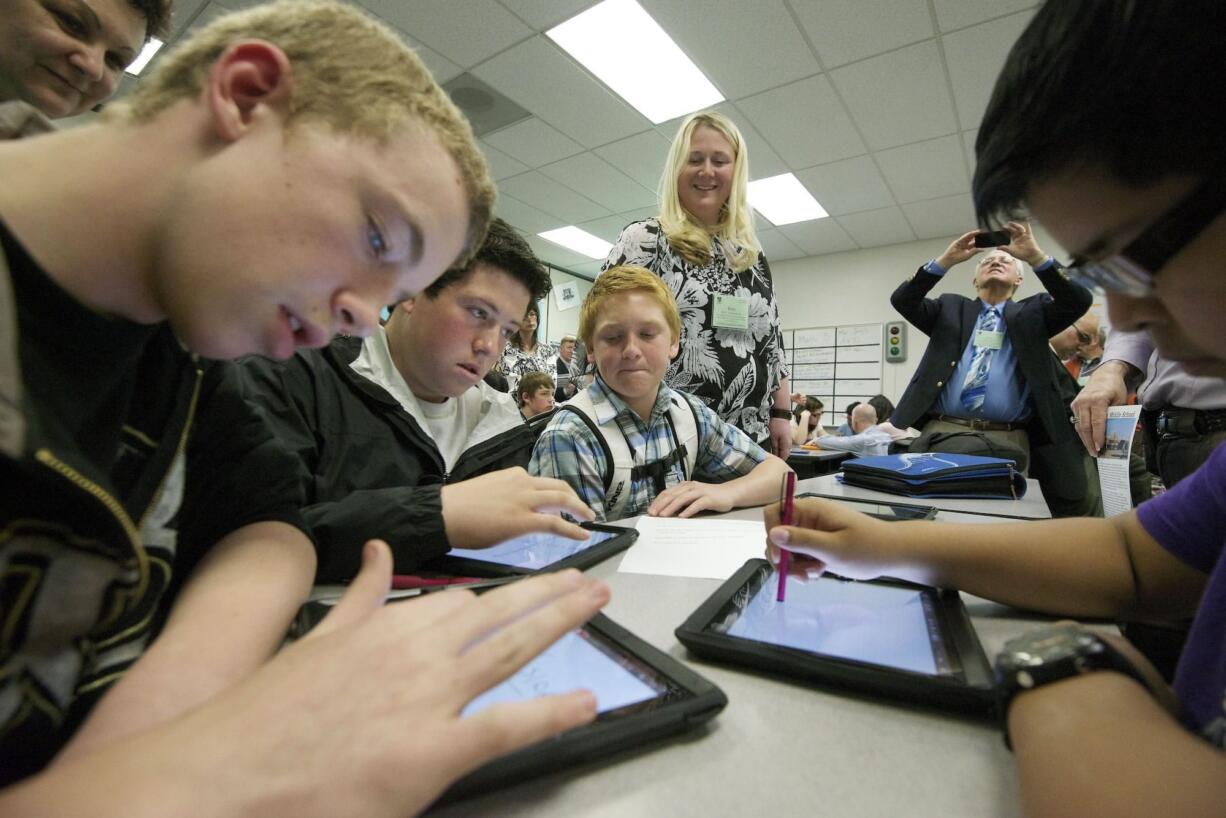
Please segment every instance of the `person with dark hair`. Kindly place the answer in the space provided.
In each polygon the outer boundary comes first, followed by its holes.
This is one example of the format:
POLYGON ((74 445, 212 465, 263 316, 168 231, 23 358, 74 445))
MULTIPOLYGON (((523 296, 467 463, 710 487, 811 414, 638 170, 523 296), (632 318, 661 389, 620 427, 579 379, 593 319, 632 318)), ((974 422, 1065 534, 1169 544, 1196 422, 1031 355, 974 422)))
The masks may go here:
POLYGON ((824 409, 824 404, 816 397, 804 395, 793 395, 794 405, 793 414, 795 424, 793 429, 792 444, 801 445, 817 437, 821 437, 827 434, 821 422, 824 409))
POLYGON ((886 421, 894 414, 895 406, 884 394, 876 394, 867 401, 875 410, 879 421, 886 421))
POLYGON ((845 413, 846 415, 845 422, 836 429, 836 435, 845 437, 854 434, 851 424, 853 411, 860 403, 860 401, 853 401, 846 406, 845 413))
POLYGON ((1069 400, 1058 389, 1058 363, 1050 352, 1049 339, 1084 314, 1091 304, 1090 292, 1070 280, 1059 263, 1039 247, 1027 222, 1011 220, 1005 227, 1010 243, 987 251, 978 261, 972 280, 977 299, 946 292, 934 300, 926 295, 949 269, 984 252, 974 244, 979 230, 969 231, 953 241, 942 254, 923 265, 890 296, 892 305, 930 339, 918 369, 888 421, 900 429, 918 425, 924 433, 911 450, 945 450, 966 452, 968 439, 979 438, 978 455, 1012 449, 1019 469, 1038 479, 1053 516, 1078 516, 1102 512, 1097 481, 1089 479, 1093 471, 1067 421, 1069 400), (1014 301, 1013 296, 1023 277, 1023 260, 1036 274, 1049 292, 1014 301))
POLYGON ((529 372, 544 372, 552 374, 556 369, 558 350, 554 345, 539 339, 540 313, 535 298, 528 306, 517 331, 508 338, 500 362, 500 369, 507 378, 513 393, 518 389, 519 380, 529 372))
MULTIPOLYGON (((778 526, 778 508, 766 512, 770 541, 799 555, 790 563, 799 576, 827 570, 858 580, 882 574, 964 591, 1030 610, 1100 619, 1172 620, 1195 617, 1171 687, 1128 642, 1068 622, 1046 627, 1009 642, 996 661, 1004 726, 1018 762, 1024 811, 1028 816, 1218 816, 1226 797, 1226 447, 1217 447, 1202 467, 1163 494, 1111 519, 1053 520, 994 526, 960 526, 933 522, 886 524, 826 503, 797 501, 795 526, 778 526)), ((1024 207, 1075 255, 1070 275, 1105 292, 1110 324, 1120 332, 1147 332, 1163 357, 1202 377, 1226 377, 1226 353, 1217 341, 1226 304, 1226 198, 1221 127, 1206 123, 1205 89, 1226 87, 1226 53, 1221 42, 1222 5, 1216 0, 1169 3, 1101 0, 1045 3, 1014 45, 979 129, 974 195, 981 224, 1014 217, 1024 207)))
POLYGON ((150 37, 165 37, 170 25, 171 0, 0 0, 0 103, 19 100, 33 106, 51 119, 81 114, 114 95, 124 70, 137 56, 150 37))
POLYGON ((314 531, 318 552, 317 580, 325 582, 349 581, 360 567, 363 543, 377 532, 391 543, 395 572, 408 574, 454 547, 483 548, 528 531, 550 531, 582 540, 586 533, 553 512, 563 510, 584 520, 592 514, 566 484, 525 474, 540 426, 526 423, 513 396, 495 390, 483 381, 510 335, 518 332, 527 304, 548 294, 551 280, 525 241, 505 222, 496 218, 471 264, 449 270, 417 296, 398 303, 385 327, 364 339, 341 337, 322 350, 303 350, 284 363, 252 358, 242 363, 246 399, 267 416, 278 435, 297 456, 298 476, 306 494, 305 518, 314 531))
POLYGON ((554 408, 553 381, 546 372, 531 372, 521 378, 517 392, 518 401, 521 414, 527 419, 551 412, 554 408))

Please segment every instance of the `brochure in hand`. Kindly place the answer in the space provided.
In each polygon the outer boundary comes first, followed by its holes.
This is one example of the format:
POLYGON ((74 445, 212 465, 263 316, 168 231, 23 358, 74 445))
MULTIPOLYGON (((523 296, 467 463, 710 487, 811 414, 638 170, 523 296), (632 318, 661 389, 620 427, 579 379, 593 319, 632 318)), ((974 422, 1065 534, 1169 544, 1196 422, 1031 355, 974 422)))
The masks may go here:
POLYGON ((841 480, 845 485, 916 497, 1020 499, 1026 492, 1026 478, 1017 470, 1014 461, 1007 459, 941 452, 925 452, 857 458, 844 462, 841 480))

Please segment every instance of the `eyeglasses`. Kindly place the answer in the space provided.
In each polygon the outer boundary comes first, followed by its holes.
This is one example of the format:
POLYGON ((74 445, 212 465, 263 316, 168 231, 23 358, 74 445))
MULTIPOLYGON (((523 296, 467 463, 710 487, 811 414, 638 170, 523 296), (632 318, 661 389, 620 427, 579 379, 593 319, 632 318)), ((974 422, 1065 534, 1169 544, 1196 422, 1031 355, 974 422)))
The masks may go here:
POLYGON ((1171 259, 1202 232, 1226 208, 1226 181, 1215 174, 1198 186, 1186 197, 1151 225, 1137 238, 1117 254, 1098 260, 1074 257, 1069 266, 1069 278, 1095 292, 1110 291, 1134 297, 1144 297, 1153 293, 1155 276, 1171 259))
POLYGON ((1079 343, 1083 345, 1091 343, 1092 336, 1079 328, 1075 323, 1072 326, 1076 334, 1079 343))

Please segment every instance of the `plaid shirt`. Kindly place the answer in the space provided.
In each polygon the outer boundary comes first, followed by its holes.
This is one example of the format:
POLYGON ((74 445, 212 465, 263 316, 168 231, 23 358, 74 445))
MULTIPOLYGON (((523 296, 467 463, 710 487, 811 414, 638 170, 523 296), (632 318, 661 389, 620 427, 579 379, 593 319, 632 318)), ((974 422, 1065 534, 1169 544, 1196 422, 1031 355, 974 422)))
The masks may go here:
MULTIPOLYGON (((675 397, 691 402, 698 420, 698 450, 692 479, 704 482, 724 482, 747 474, 765 459, 767 453, 738 428, 727 423, 695 397, 661 384, 648 423, 644 423, 632 409, 599 376, 589 388, 596 414, 592 419, 599 426, 614 417, 638 463, 656 462, 673 451, 674 443, 666 416, 670 401, 675 397)), ((538 439, 529 466, 530 474, 565 480, 595 513, 597 520, 606 520, 604 475, 607 461, 603 446, 584 422, 572 411, 558 411, 538 439)), ((644 514, 656 494, 651 479, 631 480, 629 504, 625 516, 644 514)), ((669 488, 685 480, 682 462, 669 469, 665 483, 669 488)))

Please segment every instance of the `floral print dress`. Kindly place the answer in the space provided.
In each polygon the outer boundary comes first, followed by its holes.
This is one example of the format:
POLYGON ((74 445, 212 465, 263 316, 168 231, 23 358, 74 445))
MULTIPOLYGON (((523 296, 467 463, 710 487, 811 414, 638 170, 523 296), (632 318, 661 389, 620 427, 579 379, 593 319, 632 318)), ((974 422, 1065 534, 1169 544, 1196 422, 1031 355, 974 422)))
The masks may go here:
POLYGON ((517 397, 518 383, 522 377, 532 371, 540 371, 549 374, 556 384, 556 360, 558 356, 558 345, 538 340, 535 350, 530 353, 522 350, 508 342, 500 361, 500 370, 507 379, 511 395, 517 397))
POLYGON ((631 223, 624 228, 601 270, 624 264, 643 266, 660 276, 673 292, 680 310, 682 328, 679 354, 666 372, 665 381, 671 388, 697 395, 724 420, 738 427, 759 444, 769 443, 769 413, 774 393, 788 373, 769 265, 761 252, 753 266, 739 274, 733 272, 719 243, 713 242, 713 256, 708 264, 696 267, 674 252, 656 218, 631 223), (713 313, 716 294, 737 296, 749 300, 747 330, 714 327, 713 313))

